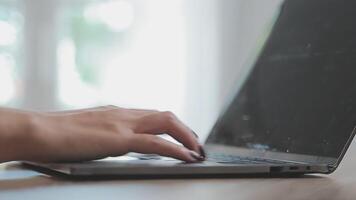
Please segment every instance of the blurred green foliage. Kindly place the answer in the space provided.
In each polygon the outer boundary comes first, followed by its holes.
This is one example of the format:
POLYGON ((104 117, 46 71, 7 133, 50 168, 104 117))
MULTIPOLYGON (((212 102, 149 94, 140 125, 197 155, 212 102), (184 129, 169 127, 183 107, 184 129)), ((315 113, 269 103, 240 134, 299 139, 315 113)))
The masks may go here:
POLYGON ((83 82, 94 85, 98 84, 100 71, 105 66, 100 66, 107 58, 107 52, 111 50, 114 44, 119 45, 123 44, 123 40, 126 32, 114 32, 108 28, 105 24, 88 22, 83 15, 84 11, 84 7, 73 10, 73 15, 69 18, 70 32, 70 36, 73 40, 75 44, 76 48, 76 63, 77 69, 83 82))

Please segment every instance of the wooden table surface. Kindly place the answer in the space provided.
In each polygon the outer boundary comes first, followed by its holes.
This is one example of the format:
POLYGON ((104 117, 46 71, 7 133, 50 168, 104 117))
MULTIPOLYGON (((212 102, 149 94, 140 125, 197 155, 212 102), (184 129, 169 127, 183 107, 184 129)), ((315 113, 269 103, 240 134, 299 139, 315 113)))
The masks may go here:
POLYGON ((20 167, 17 163, 0 164, 0 200, 20 200, 24 199, 28 200, 69 199, 84 199, 88 200, 95 199, 126 199, 130 200, 143 199, 145 200, 191 199, 201 200, 220 199, 226 200, 231 199, 261 199, 266 200, 311 199, 315 200, 322 199, 343 200, 356 199, 356 143, 353 143, 341 165, 332 175, 318 175, 299 178, 257 178, 213 179, 148 180, 74 181, 62 180, 43 175, 20 167))

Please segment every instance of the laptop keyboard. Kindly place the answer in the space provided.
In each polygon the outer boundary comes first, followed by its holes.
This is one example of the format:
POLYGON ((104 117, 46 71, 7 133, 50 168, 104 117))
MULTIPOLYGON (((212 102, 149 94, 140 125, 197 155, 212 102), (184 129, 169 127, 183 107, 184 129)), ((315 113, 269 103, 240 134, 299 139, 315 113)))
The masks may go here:
POLYGON ((290 162, 286 162, 277 160, 266 159, 260 158, 246 157, 230 155, 222 154, 208 154, 206 160, 209 161, 220 163, 229 164, 287 164, 290 162))
MULTIPOLYGON (((208 153, 207 156, 206 160, 212 162, 220 163, 225 164, 278 164, 276 165, 284 164, 284 165, 289 163, 290 165, 290 162, 286 162, 277 160, 265 159, 261 158, 247 157, 231 155, 223 154, 212 153, 208 153)), ((137 156, 133 156, 140 160, 166 160, 171 161, 169 160, 174 160, 176 159, 165 157, 160 156, 153 154, 141 154, 137 156)))

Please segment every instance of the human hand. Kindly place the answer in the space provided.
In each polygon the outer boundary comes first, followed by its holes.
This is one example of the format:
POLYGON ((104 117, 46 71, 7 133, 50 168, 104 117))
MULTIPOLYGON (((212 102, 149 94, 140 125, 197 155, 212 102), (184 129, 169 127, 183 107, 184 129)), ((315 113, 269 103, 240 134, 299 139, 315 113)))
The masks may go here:
POLYGON ((204 151, 198 141, 193 131, 186 126, 171 112, 162 112, 150 110, 141 110, 120 108, 113 106, 101 107, 81 110, 50 113, 36 113, 32 125, 31 131, 36 139, 31 148, 31 152, 24 160, 38 161, 42 162, 81 161, 104 158, 110 156, 119 156, 131 152, 150 154, 158 154, 164 156, 168 156, 188 162, 196 162, 204 160, 204 151), (178 145, 156 136, 165 132, 185 146, 178 145))

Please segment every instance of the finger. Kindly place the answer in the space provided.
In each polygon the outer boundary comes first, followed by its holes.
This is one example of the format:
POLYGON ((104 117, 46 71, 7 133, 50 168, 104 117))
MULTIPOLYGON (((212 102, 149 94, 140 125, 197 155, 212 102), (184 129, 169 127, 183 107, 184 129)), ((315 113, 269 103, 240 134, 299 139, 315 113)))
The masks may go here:
POLYGON ((189 149, 200 153, 199 145, 198 141, 193 132, 180 121, 175 115, 170 112, 162 112, 146 116, 140 119, 136 128, 135 131, 140 133, 143 132, 153 134, 159 134, 166 133, 168 134, 189 149))
POLYGON ((204 160, 204 158, 195 152, 188 149, 182 146, 173 143, 154 135, 144 134, 134 134, 131 139, 129 145, 129 151, 132 152, 148 154, 157 154, 162 156, 171 157, 188 162, 196 162, 204 160))

